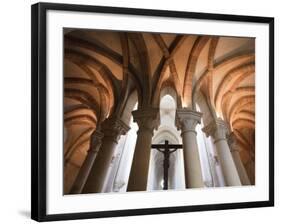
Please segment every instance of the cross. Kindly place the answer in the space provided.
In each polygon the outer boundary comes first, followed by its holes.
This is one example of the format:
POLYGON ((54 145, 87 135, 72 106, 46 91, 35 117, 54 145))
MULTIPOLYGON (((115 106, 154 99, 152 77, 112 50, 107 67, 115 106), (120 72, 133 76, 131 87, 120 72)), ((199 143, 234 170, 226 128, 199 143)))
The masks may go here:
POLYGON ((167 190, 168 188, 168 176, 169 162, 170 154, 176 151, 177 149, 182 148, 182 145, 180 144, 169 144, 169 143, 166 139, 164 144, 153 144, 152 143, 151 148, 156 149, 160 152, 164 154, 163 166, 164 170, 164 183, 163 190, 167 190))

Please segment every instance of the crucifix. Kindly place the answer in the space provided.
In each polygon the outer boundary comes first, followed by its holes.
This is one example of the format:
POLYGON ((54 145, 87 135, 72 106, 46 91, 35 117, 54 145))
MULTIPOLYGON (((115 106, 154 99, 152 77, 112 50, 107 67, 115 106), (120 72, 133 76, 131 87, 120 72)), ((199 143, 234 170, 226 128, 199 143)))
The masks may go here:
POLYGON ((182 148, 182 145, 180 144, 169 144, 169 143, 166 139, 164 144, 153 144, 152 143, 151 148, 156 149, 160 152, 163 153, 164 157, 163 163, 164 175, 164 183, 163 190, 167 190, 168 188, 168 176, 169 162, 170 154, 176 151, 177 149, 182 148))

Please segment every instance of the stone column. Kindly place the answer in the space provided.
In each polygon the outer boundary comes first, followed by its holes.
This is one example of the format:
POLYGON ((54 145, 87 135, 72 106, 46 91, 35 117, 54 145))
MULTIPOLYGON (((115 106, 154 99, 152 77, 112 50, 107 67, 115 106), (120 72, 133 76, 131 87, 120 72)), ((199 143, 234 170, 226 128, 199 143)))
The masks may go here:
POLYGON ((222 119, 218 118, 218 119, 212 121, 210 124, 203 128, 203 130, 206 134, 208 136, 212 136, 218 155, 219 162, 221 165, 222 170, 224 178, 225 181, 227 186, 240 186, 241 182, 234 162, 226 139, 226 136, 228 132, 228 129, 226 124, 222 119))
POLYGON ((91 136, 90 143, 90 147, 87 153, 87 155, 84 162, 80 169, 75 181, 71 189, 70 193, 73 194, 80 194, 85 184, 89 174, 97 155, 101 145, 103 136, 104 136, 103 133, 97 130, 95 130, 91 136))
POLYGON ((176 126, 181 130, 181 134, 183 143, 184 165, 185 169, 185 178, 186 188, 197 188, 204 187, 202 173, 198 148, 196 136, 197 134, 195 130, 197 124, 201 122, 201 118, 202 114, 198 112, 194 111, 190 109, 185 108, 183 109, 177 109, 176 114, 176 126))
POLYGON ((127 191, 146 191, 147 187, 147 183, 149 167, 150 156, 151 148, 151 143, 154 129, 159 126, 159 109, 155 108, 146 108, 140 109, 132 112, 133 117, 135 122, 137 122, 139 129, 137 133, 137 137, 132 166, 131 168, 128 185, 127 191))
POLYGON ((242 185, 251 185, 250 181, 240 157, 240 151, 238 146, 237 143, 234 133, 232 132, 228 137, 228 143, 230 147, 231 153, 239 175, 240 179, 242 185))
POLYGON ((105 183, 108 172, 112 158, 113 158, 115 149, 118 143, 120 136, 126 134, 129 128, 120 118, 112 117, 105 120, 102 124, 102 131, 104 135, 100 149, 100 151, 97 156, 89 174, 88 178, 82 191, 82 193, 98 193, 103 191, 103 187, 105 183))
POLYGON ((255 183, 255 163, 253 159, 252 161, 251 157, 245 165, 245 169, 247 169, 246 171, 248 175, 251 185, 254 185, 255 183))

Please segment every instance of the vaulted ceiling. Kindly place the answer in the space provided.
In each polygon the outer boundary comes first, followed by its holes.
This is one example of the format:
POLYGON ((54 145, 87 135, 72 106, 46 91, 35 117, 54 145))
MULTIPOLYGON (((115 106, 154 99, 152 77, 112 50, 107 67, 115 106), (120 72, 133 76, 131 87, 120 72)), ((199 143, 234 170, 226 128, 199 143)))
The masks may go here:
POLYGON ((124 108, 126 101, 131 93, 136 90, 138 94, 138 106, 155 105, 159 104, 160 91, 167 86, 173 87, 176 91, 179 98, 177 104, 183 107, 195 107, 199 94, 205 98, 210 110, 218 116, 229 122, 231 128, 238 140, 239 145, 243 149, 241 153, 243 162, 247 162, 250 156, 249 149, 254 151, 255 113, 255 40, 251 38, 227 37, 188 35, 165 34, 133 32, 121 32, 73 29, 64 29, 64 118, 67 131, 65 153, 69 153, 69 149, 79 146, 84 154, 88 148, 90 135, 99 123, 112 114, 120 114, 124 108))

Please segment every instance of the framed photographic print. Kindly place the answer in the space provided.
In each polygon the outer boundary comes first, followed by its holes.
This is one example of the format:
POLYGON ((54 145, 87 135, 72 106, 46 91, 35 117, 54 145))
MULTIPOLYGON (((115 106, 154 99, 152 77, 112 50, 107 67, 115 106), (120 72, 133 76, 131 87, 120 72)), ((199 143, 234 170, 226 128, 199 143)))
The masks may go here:
POLYGON ((32 219, 43 221, 137 215, 274 206, 274 22, 274 18, 172 11, 45 3, 39 3, 32 6, 32 219))

